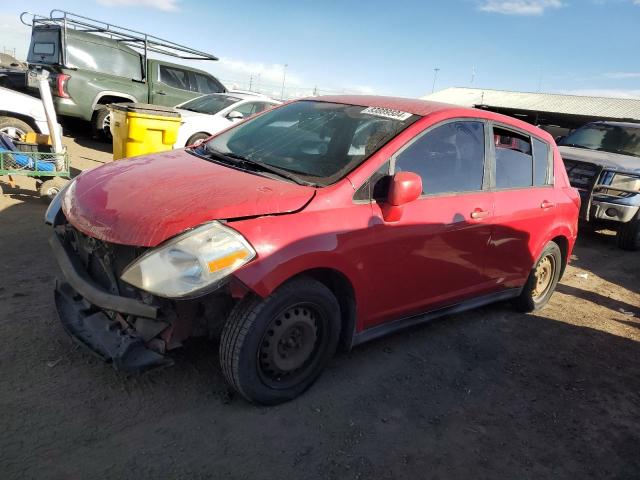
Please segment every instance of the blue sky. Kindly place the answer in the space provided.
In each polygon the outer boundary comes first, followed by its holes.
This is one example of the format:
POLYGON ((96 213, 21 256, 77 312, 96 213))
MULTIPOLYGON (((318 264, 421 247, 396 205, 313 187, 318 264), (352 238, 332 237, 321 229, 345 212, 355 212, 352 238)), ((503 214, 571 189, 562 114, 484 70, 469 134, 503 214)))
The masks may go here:
MULTIPOLYGON (((435 68, 439 68, 436 90, 452 86, 640 97, 639 27, 640 23, 640 0, 454 0, 444 1, 314 0, 245 0, 241 1, 163 0, 58 0, 54 3, 60 8, 154 34, 213 53, 221 58, 221 62, 196 64, 216 74, 227 85, 247 88, 251 77, 252 87, 279 95, 285 63, 287 96, 308 95, 316 85, 321 93, 348 92, 422 96, 431 92, 435 68)), ((51 2, 23 0, 18 8, 12 1, 0 4, 0 47, 16 48, 19 56, 26 51, 29 33, 17 20, 21 10, 47 12, 51 2)))

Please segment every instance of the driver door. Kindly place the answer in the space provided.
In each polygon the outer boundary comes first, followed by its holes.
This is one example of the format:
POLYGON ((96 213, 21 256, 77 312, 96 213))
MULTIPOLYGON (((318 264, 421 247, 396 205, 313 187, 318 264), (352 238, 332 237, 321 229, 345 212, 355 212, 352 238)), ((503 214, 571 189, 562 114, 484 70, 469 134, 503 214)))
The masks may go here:
POLYGON ((485 161, 487 146, 484 122, 473 120, 456 120, 437 125, 420 134, 415 140, 396 154, 390 164, 391 174, 401 171, 411 171, 421 176, 423 184, 423 195, 417 200, 405 205, 401 219, 396 222, 386 222, 379 204, 374 203, 371 233, 371 248, 370 257, 375 265, 371 272, 375 293, 369 311, 375 312, 367 327, 392 319, 400 318, 450 305, 487 292, 491 285, 485 274, 485 260, 491 233, 491 217, 493 213, 493 195, 486 189, 485 161))

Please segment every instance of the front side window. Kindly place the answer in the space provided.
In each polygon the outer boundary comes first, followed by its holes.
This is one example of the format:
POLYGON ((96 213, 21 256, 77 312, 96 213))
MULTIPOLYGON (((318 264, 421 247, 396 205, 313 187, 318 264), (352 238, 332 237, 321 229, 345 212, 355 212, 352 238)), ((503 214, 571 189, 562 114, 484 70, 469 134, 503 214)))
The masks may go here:
POLYGON ((444 124, 427 132, 397 156, 395 164, 395 172, 402 171, 408 171, 413 172, 421 176, 423 185, 423 193, 428 195, 455 192, 465 192, 481 190, 483 185, 485 150, 484 123, 477 121, 457 121, 444 124))
POLYGON ((640 125, 636 127, 627 125, 605 124, 590 124, 576 130, 559 142, 559 145, 596 150, 628 155, 640 156, 640 125))
POLYGON ((189 90, 189 84, 188 75, 187 71, 180 69, 175 68, 164 65, 160 65, 160 81, 168 86, 184 90, 189 90))
POLYGON ((212 94, 199 97, 184 103, 178 108, 185 110, 187 110, 199 113, 210 114, 215 114, 241 100, 239 98, 226 95, 220 95, 212 94))
POLYGON ((237 126, 213 138, 196 152, 205 154, 209 152, 243 158, 291 172, 319 185, 327 185, 337 181, 417 120, 419 116, 407 113, 361 106, 306 100, 294 102, 269 111, 237 126), (376 120, 376 128, 367 129, 362 134, 362 126, 376 120), (358 145, 357 149, 352 148, 354 144, 358 145))
POLYGON ((496 184, 496 188, 521 188, 533 186, 533 155, 530 137, 498 127, 494 127, 493 136, 495 144, 496 184))

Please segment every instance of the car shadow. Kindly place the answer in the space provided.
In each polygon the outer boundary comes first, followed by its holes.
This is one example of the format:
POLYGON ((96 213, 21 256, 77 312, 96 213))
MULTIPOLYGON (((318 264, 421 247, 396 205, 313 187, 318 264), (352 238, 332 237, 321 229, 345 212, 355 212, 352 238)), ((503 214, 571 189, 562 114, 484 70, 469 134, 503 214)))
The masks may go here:
POLYGON ((595 292, 564 284, 558 284, 556 290, 561 293, 583 299, 618 312, 622 311, 631 313, 637 317, 640 317, 640 307, 636 305, 632 305, 595 292))
POLYGON ((578 238, 571 262, 573 266, 586 270, 609 282, 636 293, 640 293, 640 252, 625 251, 617 247, 613 232, 606 230, 581 229, 578 238))

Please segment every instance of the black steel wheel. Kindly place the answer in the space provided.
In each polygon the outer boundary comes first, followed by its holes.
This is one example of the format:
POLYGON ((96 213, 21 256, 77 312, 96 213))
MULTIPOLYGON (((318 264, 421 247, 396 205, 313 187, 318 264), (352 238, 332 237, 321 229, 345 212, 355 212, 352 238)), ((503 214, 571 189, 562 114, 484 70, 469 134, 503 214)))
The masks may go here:
POLYGON ((250 401, 263 404, 276 404, 295 398, 307 389, 319 376, 327 362, 333 355, 337 346, 340 329, 340 309, 336 298, 325 285, 310 278, 299 278, 285 284, 268 297, 264 299, 253 296, 243 299, 234 309, 224 327, 220 344, 220 359, 222 370, 229 384, 250 401))
POLYGON ((553 293, 559 280, 562 269, 562 255, 559 246, 552 241, 548 243, 535 264, 519 297, 515 300, 515 304, 518 309, 525 312, 530 312, 540 310, 547 304, 553 293))

